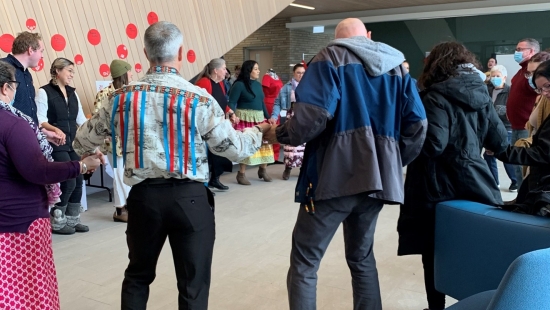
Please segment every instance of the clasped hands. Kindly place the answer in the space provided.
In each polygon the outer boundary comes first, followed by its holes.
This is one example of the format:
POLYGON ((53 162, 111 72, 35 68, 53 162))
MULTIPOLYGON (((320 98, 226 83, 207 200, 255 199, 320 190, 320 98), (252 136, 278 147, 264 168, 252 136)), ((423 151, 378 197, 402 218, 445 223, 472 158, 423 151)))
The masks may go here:
POLYGON ((277 125, 273 125, 269 123, 261 123, 256 126, 260 127, 263 135, 263 141, 267 144, 274 144, 278 143, 276 136, 276 131, 277 125))
POLYGON ((93 173, 100 165, 101 164, 105 164, 105 155, 97 148, 94 153, 89 153, 82 155, 81 160, 87 167, 87 172, 85 173, 89 174, 93 173))

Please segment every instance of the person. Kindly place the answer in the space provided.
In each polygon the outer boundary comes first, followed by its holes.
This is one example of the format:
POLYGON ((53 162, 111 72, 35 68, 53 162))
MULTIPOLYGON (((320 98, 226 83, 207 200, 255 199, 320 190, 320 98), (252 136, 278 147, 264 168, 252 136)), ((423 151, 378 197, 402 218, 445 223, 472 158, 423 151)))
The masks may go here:
MULTIPOLYGON (((87 121, 75 88, 69 86, 72 82, 75 72, 74 63, 66 58, 58 58, 53 61, 50 69, 51 81, 39 89, 36 98, 38 119, 40 126, 61 136, 64 142, 60 146, 52 145, 53 150, 52 156, 55 161, 62 162, 77 160, 81 158, 75 153, 72 144, 74 140, 77 128, 87 121)), ((51 210, 52 231, 56 234, 73 234, 77 232, 88 232, 90 227, 81 224, 80 215, 83 180, 83 176, 79 175, 75 178, 69 179, 61 183, 61 193, 60 201, 51 210), (59 225, 58 213, 62 218, 66 218, 65 225, 59 225)))
POLYGON ((178 286, 178 303, 180 309, 207 309, 210 284, 212 256, 215 236, 214 199, 203 183, 208 180, 208 163, 205 142, 213 153, 237 161, 254 154, 262 145, 262 133, 270 129, 270 124, 262 124, 237 132, 225 118, 225 113, 207 92, 185 80, 179 72, 184 59, 182 32, 173 24, 163 20, 149 26, 144 33, 144 51, 150 66, 144 77, 116 91, 113 97, 83 126, 78 130, 74 144, 77 154, 87 154, 101 144, 107 136, 120 135, 122 142, 125 175, 124 182, 132 187, 127 201, 128 219, 126 234, 129 251, 129 264, 124 274, 121 296, 121 309, 145 309, 149 295, 149 287, 155 278, 156 265, 167 236, 172 250, 178 286))
MULTIPOLYGON (((283 84, 279 77, 273 69, 269 69, 263 77, 261 82, 264 95, 264 103, 267 109, 268 115, 272 115, 276 98, 277 98, 283 85, 283 84)), ((275 162, 279 162, 280 148, 279 144, 272 144, 275 162)), ((277 120, 278 123, 278 117, 277 120)))
POLYGON ((540 64, 532 76, 533 84, 536 86, 535 91, 544 97, 544 101, 540 101, 537 105, 540 110, 536 114, 538 119, 533 122, 539 126, 532 137, 532 141, 529 147, 510 146, 503 152, 496 155, 499 160, 519 165, 524 165, 529 166, 529 173, 519 190, 518 195, 514 203, 521 204, 525 202, 528 193, 536 190, 540 191, 540 187, 548 184, 548 176, 550 176, 550 161, 547 155, 550 150, 550 112, 550 60, 547 60, 540 64))
MULTIPOLYGON (((528 131, 524 128, 533 109, 537 95, 533 88, 529 86, 528 79, 525 78, 529 61, 531 57, 540 51, 540 45, 538 41, 531 38, 523 39, 518 42, 514 56, 515 61, 519 63, 521 68, 514 76, 511 81, 511 85, 508 100, 506 106, 507 112, 507 116, 511 124, 512 132, 511 144, 514 145, 518 140, 528 137, 528 131)), ((521 166, 515 166, 516 174, 517 184, 520 188, 523 179, 523 175, 521 166)))
MULTIPOLYGON (((226 90, 224 82, 226 73, 226 68, 225 59, 217 58, 210 61, 199 75, 196 85, 199 87, 204 88, 214 99, 218 104, 222 110, 226 112, 226 115, 231 115, 232 122, 235 122, 237 118, 233 111, 227 104, 226 90)), ((227 190, 230 188, 223 184, 218 178, 225 172, 223 171, 232 172, 232 162, 227 159, 227 158, 213 154, 211 151, 208 151, 208 161, 211 167, 211 174, 208 183, 208 187, 223 190, 227 190)))
MULTIPOLYGON (((507 76, 507 69, 502 65, 496 65, 492 67, 490 74, 490 81, 493 87, 488 87, 489 94, 492 99, 495 109, 501 121, 505 127, 508 133, 508 144, 510 144, 512 133, 510 123, 506 115, 506 104, 510 87, 506 84, 507 76)), ((493 152, 489 150, 485 150, 483 156, 496 182, 498 187, 500 187, 500 183, 498 173, 498 169, 496 159, 493 152)), ((507 175, 510 179, 511 182, 509 188, 510 193, 518 190, 514 164, 512 165, 504 162, 504 167, 507 175)))
POLYGON ((225 77, 223 81, 226 95, 226 101, 228 101, 229 97, 229 93, 231 86, 230 80, 231 78, 231 74, 230 70, 226 68, 226 72, 227 70, 225 77))
POLYGON ((488 59, 487 65, 488 71, 491 71, 493 67, 497 65, 498 63, 496 59, 497 58, 492 57, 488 59))
MULTIPOLYGON (((282 109, 285 113, 284 114, 288 120, 292 118, 293 112, 292 107, 296 100, 295 97, 295 91, 305 72, 305 68, 303 64, 299 63, 293 67, 293 78, 283 86, 278 96, 275 101, 269 122, 272 126, 278 124, 280 114, 282 109)), ((282 179, 285 180, 289 179, 292 168, 298 168, 302 166, 303 154, 305 147, 305 143, 298 146, 286 145, 284 147, 284 160, 285 168, 283 172, 282 179)))
POLYGON ((234 70, 234 72, 229 81, 232 86, 237 79, 240 74, 241 70, 241 65, 235 65, 234 70))
MULTIPOLYGON (((407 72, 408 73, 410 73, 410 64, 406 61, 404 61, 403 64, 403 66, 407 72)), ((418 87, 418 83, 416 79, 411 77, 412 80, 417 89, 417 91, 421 91, 420 90, 418 87)))
MULTIPOLYGON (((261 84, 257 81, 260 77, 260 72, 257 61, 248 60, 243 63, 238 78, 232 86, 229 99, 229 107, 234 111, 238 119, 234 124, 235 129, 240 130, 264 123, 270 118, 264 100, 264 95, 261 84)), ((271 144, 264 144, 257 153, 239 162, 239 171, 236 177, 238 184, 245 185, 251 185, 245 174, 247 165, 259 165, 258 177, 266 182, 271 182, 272 178, 268 174, 266 168, 268 163, 274 163, 274 157, 273 149, 271 144)))
MULTIPOLYGON (((35 90, 32 75, 28 68, 33 68, 38 66, 39 62, 43 59, 44 45, 40 34, 25 31, 18 34, 14 40, 12 46, 12 53, 0 60, 4 61, 12 65, 16 69, 15 79, 19 84, 18 91, 13 106, 32 119, 35 124, 38 124, 37 107, 35 100, 35 90)), ((44 128, 40 129, 46 137, 53 137, 58 142, 62 142, 61 136, 44 128)))
POLYGON ((436 204, 442 201, 462 199, 492 205, 502 204, 501 195, 496 183, 486 163, 481 155, 483 146, 497 154, 504 150, 508 144, 506 130, 499 117, 488 94, 485 82, 485 74, 475 67, 476 61, 475 55, 458 42, 444 42, 435 46, 427 58, 419 82, 422 91, 420 95, 427 115, 428 127, 426 138, 420 154, 407 168, 407 177, 405 181, 405 199, 400 208, 398 223, 399 244, 398 255, 422 254, 426 292, 430 310, 440 310, 445 308, 445 295, 436 290, 434 284, 434 239, 436 204))
MULTIPOLYGON (((113 191, 115 212, 112 219, 116 222, 127 222, 127 216, 126 200, 129 194, 131 188, 123 183, 124 173, 122 158, 122 151, 120 137, 116 136, 116 154, 111 152, 112 150, 111 141, 107 140, 102 149, 102 153, 107 154, 112 168, 112 162, 117 161, 117 168, 113 168, 113 191)), ((110 65, 110 71, 113 82, 98 92, 94 102, 94 113, 98 113, 102 106, 107 103, 116 90, 128 84, 131 80, 131 71, 132 67, 129 63, 115 58, 110 65)))
POLYGON ((52 246, 52 239, 48 208, 59 200, 60 191, 58 182, 73 178, 80 174, 96 169, 100 164, 100 154, 69 162, 53 162, 51 155, 51 147, 35 122, 25 114, 12 106, 15 101, 18 83, 15 79, 16 69, 5 61, 0 61, 0 249, 0 262, 2 278, 2 289, 0 305, 5 309, 60 309, 58 289, 52 246))
POLYGON ((272 128, 266 135, 266 140, 296 145, 307 142, 302 166, 297 184, 295 201, 301 204, 292 237, 291 263, 287 278, 287 285, 290 309, 316 309, 316 294, 317 272, 321 259, 340 224, 343 222, 346 258, 352 277, 354 309, 382 309, 377 270, 373 250, 373 240, 377 217, 384 203, 397 204, 403 201, 403 175, 401 167, 410 163, 417 155, 424 139, 426 128, 426 117, 416 87, 402 65, 404 55, 388 45, 372 41, 370 33, 359 19, 351 18, 341 21, 336 27, 334 40, 314 57, 296 90, 296 100, 293 117, 282 125, 272 128))

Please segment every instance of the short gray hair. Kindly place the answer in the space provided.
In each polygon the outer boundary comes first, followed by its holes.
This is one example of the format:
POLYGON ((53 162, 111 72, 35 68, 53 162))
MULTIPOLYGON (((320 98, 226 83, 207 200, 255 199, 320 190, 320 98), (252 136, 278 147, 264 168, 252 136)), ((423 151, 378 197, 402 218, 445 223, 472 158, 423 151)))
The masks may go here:
POLYGON ((147 28, 144 35, 144 41, 145 49, 149 61, 156 63, 163 63, 175 60, 177 56, 179 48, 183 43, 183 35, 175 24, 165 21, 162 21, 155 23, 147 28))
POLYGON ((503 76, 507 77, 507 69, 502 65, 496 65, 492 67, 490 72, 500 72, 503 76))
POLYGON ((540 52, 540 45, 538 41, 536 39, 532 38, 526 38, 519 41, 520 42, 526 42, 534 51, 536 53, 540 52))

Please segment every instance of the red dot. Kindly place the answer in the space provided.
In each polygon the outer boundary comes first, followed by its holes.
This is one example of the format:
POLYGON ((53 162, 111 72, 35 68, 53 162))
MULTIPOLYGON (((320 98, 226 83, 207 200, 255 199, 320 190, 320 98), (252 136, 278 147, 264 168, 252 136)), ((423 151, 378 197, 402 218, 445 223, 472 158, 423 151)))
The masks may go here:
POLYGON ((52 36, 51 41, 51 45, 54 50, 58 52, 63 51, 66 45, 66 41, 64 37, 63 36, 59 34, 56 34, 52 36))
POLYGON ((142 71, 142 65, 140 63, 136 63, 135 66, 135 70, 138 74, 139 73, 142 71))
POLYGON ((127 36, 131 39, 135 39, 137 37, 138 31, 136 25, 132 23, 129 23, 126 28, 126 32, 127 36))
POLYGON ((31 69, 36 72, 39 71, 41 71, 44 67, 44 63, 43 59, 40 59, 37 66, 32 68, 31 69))
POLYGON ((34 31, 32 30, 36 29, 36 25, 37 25, 35 20, 31 18, 28 18, 26 22, 26 26, 29 30, 34 31))
POLYGON ((108 77, 110 74, 110 69, 108 65, 106 64, 102 64, 99 69, 100 74, 104 77, 108 77))
POLYGON ((83 56, 81 54, 77 54, 76 56, 75 54, 74 60, 75 64, 80 65, 83 63, 83 56))
POLYGON ((194 51, 193 50, 189 50, 187 53, 187 59, 190 63, 194 63, 196 60, 196 55, 194 51))
POLYGON ((151 25, 157 22, 158 22, 158 15, 154 12, 152 11, 148 13, 147 18, 149 25, 151 25))
POLYGON ((120 59, 126 59, 128 55, 128 50, 125 45, 121 44, 117 47, 117 54, 120 59))
POLYGON ((101 36, 98 30, 96 29, 90 29, 87 35, 87 38, 90 44, 94 45, 94 46, 99 44, 101 40, 101 36))
POLYGON ((12 49, 13 42, 15 38, 10 34, 4 34, 0 36, 0 49, 3 51, 7 53, 11 53, 12 49))

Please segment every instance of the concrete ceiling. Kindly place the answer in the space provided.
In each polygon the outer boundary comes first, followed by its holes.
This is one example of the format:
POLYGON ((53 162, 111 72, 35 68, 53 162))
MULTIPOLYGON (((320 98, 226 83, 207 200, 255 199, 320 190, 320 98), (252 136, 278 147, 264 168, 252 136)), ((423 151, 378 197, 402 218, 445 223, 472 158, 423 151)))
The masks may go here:
POLYGON ((479 2, 484 0, 297 0, 293 3, 315 7, 315 10, 311 10, 290 6, 277 15, 278 18, 288 18, 300 16, 304 16, 350 12, 398 8, 420 6, 428 5, 445 4, 472 2, 479 2))

